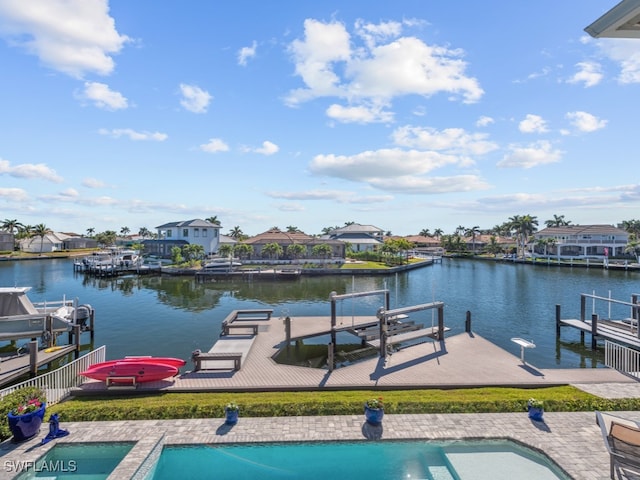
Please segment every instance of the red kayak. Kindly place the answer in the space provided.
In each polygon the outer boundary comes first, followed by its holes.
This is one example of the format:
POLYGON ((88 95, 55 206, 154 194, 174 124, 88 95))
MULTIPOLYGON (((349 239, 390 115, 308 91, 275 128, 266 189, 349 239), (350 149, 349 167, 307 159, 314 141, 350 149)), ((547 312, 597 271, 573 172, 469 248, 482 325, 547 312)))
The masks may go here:
POLYGON ((91 365, 87 370, 88 372, 94 368, 122 362, 134 362, 150 364, 161 364, 175 366, 176 368, 180 368, 186 365, 186 361, 178 358, 168 357, 135 356, 127 356, 125 358, 107 361, 91 365))
POLYGON ((155 381, 178 375, 178 367, 164 363, 155 363, 143 358, 137 359, 110 361, 92 365, 90 368, 80 373, 80 375, 97 380, 106 381, 112 383, 131 382, 132 380, 138 383, 155 381))

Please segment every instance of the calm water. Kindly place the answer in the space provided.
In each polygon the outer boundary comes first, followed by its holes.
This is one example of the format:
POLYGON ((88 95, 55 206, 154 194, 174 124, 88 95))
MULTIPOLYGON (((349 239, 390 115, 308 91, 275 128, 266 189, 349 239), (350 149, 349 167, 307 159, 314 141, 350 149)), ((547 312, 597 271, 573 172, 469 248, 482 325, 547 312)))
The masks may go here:
MULTIPOLYGON (((471 311, 473 331, 518 356, 520 348, 509 340, 514 336, 534 341, 537 347, 527 351, 527 361, 540 368, 594 367, 600 363, 601 356, 579 346, 579 333, 564 328, 560 343, 555 339, 555 304, 562 305, 562 318, 579 318, 581 293, 594 293, 626 301, 635 293, 640 293, 640 273, 597 269, 543 267, 505 263, 448 259, 439 264, 396 275, 369 277, 330 276, 282 282, 225 282, 198 284, 191 277, 131 276, 114 279, 97 279, 74 272, 71 259, 9 262, 0 261, 0 286, 32 286, 29 296, 32 301, 60 300, 64 295, 92 305, 96 310, 96 329, 94 346, 107 345, 107 357, 111 359, 129 355, 174 356, 188 360, 194 349, 208 350, 219 335, 221 321, 234 309, 253 308, 273 308, 276 316, 330 315, 329 292, 344 293, 389 288, 392 308, 438 301, 445 302, 445 323, 454 335, 464 331, 466 311, 471 311)), ((380 296, 370 296, 338 303, 338 315, 374 315, 382 300, 380 296)), ((596 302, 596 313, 605 318, 626 318, 630 311, 619 306, 610 312, 606 303, 596 302)), ((431 325, 432 311, 411 314, 411 319, 431 325)))
POLYGON ((423 478, 475 480, 555 480, 567 478, 547 458, 507 441, 460 442, 453 443, 384 441, 386 442, 345 442, 229 445, 221 446, 197 445, 163 448, 152 480, 176 479, 203 479, 203 472, 216 472, 209 478, 238 480, 259 478, 263 480, 289 478, 293 479, 302 478, 310 480, 332 478, 339 474, 340 478, 364 478, 381 480, 423 478))

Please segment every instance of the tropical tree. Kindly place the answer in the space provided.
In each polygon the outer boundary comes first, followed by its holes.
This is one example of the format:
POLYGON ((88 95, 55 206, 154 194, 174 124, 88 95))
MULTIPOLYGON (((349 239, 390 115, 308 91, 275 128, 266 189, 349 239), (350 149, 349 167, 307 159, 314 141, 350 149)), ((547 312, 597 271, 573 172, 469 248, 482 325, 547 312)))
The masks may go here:
POLYGON ((221 223, 217 216, 212 216, 207 218, 204 220, 214 225, 220 225, 221 223))
POLYGON ((44 236, 51 232, 51 228, 50 230, 45 224, 39 224, 34 227, 33 232, 33 236, 39 236, 40 238, 40 253, 42 253, 43 249, 44 236))
POLYGON ((235 239, 238 239, 242 237, 243 236, 243 232, 241 228, 238 226, 234 226, 229 232, 229 236, 235 239))
POLYGON ((467 229, 465 229, 465 236, 471 236, 472 238, 472 251, 474 255, 476 253, 475 242, 476 236, 480 231, 480 227, 478 226, 474 226, 467 229))
POLYGON ((326 244, 318 244, 313 247, 311 252, 313 256, 318 257, 324 258, 328 258, 332 256, 333 251, 330 245, 326 244))
POLYGON ((120 235, 123 236, 127 236, 130 232, 130 231, 129 227, 125 226, 120 228, 120 235))
POLYGON ((545 222, 546 227, 556 227, 567 226, 571 224, 571 221, 566 221, 564 215, 557 215, 553 214, 553 219, 547 220, 545 222))
POLYGON ((203 245, 191 244, 182 246, 182 253, 184 257, 192 266, 198 261, 203 259, 205 254, 203 245))
POLYGON ((87 228, 86 232, 88 237, 92 237, 93 236, 95 232, 95 228, 93 227, 89 227, 91 228, 87 228))
POLYGON ((248 244, 243 243, 239 243, 234 246, 234 254, 241 258, 241 259, 249 257, 253 252, 254 251, 253 246, 248 244))
POLYGON ((184 262, 184 258, 182 255, 182 250, 179 246, 175 246, 171 248, 171 255, 172 263, 178 265, 184 262))
POLYGON ((631 234, 635 234, 637 238, 640 234, 640 220, 637 220, 633 219, 631 220, 625 220, 621 222, 622 228, 626 231, 631 234))
POLYGON ((437 238, 436 239, 440 240, 441 236, 445 233, 444 232, 441 228, 436 228, 433 233, 433 236, 437 238))
POLYGON ((223 244, 219 246, 218 253, 221 257, 228 257, 232 255, 234 251, 234 247, 232 245, 228 244, 223 244))
POLYGON ((428 228, 424 228, 426 229, 422 229, 419 233, 420 236, 428 237, 432 235, 430 235, 430 229, 428 228))
POLYGON ((143 238, 147 238, 152 236, 152 234, 150 230, 149 229, 145 227, 141 227, 138 232, 138 235, 143 238))
POLYGON ((13 220, 7 219, 5 219, 0 226, 1 229, 7 232, 15 234, 16 233, 20 231, 20 230, 23 226, 23 224, 14 219, 13 220))
POLYGON ((524 257, 527 240, 537 229, 538 222, 537 217, 527 214, 522 216, 516 215, 509 218, 509 226, 512 231, 515 232, 517 239, 517 247, 522 249, 522 256, 524 257))
POLYGON ((636 262, 640 263, 640 243, 637 238, 636 234, 631 234, 629 237, 628 242, 625 248, 625 253, 634 255, 636 258, 636 262))
POLYGON ((288 256, 293 259, 297 259, 303 256, 306 252, 306 248, 304 245, 300 244, 295 244, 295 243, 287 246, 286 252, 287 256, 288 256))
POLYGON ((494 234, 489 237, 489 242, 486 247, 486 251, 496 257, 498 253, 502 252, 502 247, 498 242, 497 238, 494 234))
POLYGON ((267 256, 272 259, 276 259, 280 257, 284 252, 282 247, 277 243, 266 243, 262 249, 262 255, 267 256))
POLYGON ((468 229, 462 225, 460 225, 455 229, 454 234, 457 235, 464 235, 464 232, 468 229))
POLYGON ((115 245, 117 235, 115 231, 111 230, 107 230, 107 231, 99 233, 95 235, 95 240, 100 244, 104 246, 108 246, 115 245))
POLYGON ((544 250, 544 255, 547 256, 548 254, 548 249, 552 247, 556 244, 556 240, 553 238, 548 237, 546 238, 542 238, 537 241, 536 244, 538 246, 544 250))

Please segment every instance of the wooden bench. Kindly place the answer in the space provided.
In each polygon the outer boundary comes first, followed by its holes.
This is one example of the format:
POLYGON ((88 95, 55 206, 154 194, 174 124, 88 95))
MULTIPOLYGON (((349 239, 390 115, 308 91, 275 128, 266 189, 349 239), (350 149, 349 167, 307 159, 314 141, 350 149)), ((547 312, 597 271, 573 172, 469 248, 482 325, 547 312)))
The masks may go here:
POLYGON ((238 323, 240 324, 231 323, 226 320, 222 322, 222 327, 221 336, 231 335, 231 330, 251 330, 251 335, 258 335, 258 329, 259 325, 255 324, 248 324, 238 323))
POLYGON ((194 370, 195 371, 203 370, 202 365, 203 361, 234 361, 234 370, 238 372, 241 368, 242 353, 213 352, 202 352, 192 357, 195 365, 194 370))

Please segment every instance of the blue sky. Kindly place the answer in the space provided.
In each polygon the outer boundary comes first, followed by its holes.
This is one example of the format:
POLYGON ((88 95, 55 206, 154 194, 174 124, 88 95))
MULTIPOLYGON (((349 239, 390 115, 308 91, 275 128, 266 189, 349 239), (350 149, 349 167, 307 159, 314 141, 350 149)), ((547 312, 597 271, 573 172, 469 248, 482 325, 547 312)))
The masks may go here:
POLYGON ((615 5, 615 0, 539 0, 535 2, 398 0, 394 1, 208 1, 0 0, 0 218, 32 225, 43 223, 55 231, 76 232, 150 228, 172 221, 218 216, 224 233, 236 225, 252 236, 273 227, 295 226, 309 234, 347 222, 371 224, 397 235, 415 234, 426 228, 452 233, 458 226, 490 228, 515 215, 536 215, 541 226, 556 213, 575 224, 614 223, 639 217, 640 195, 637 148, 640 83, 640 40, 590 38, 583 29, 615 5))

